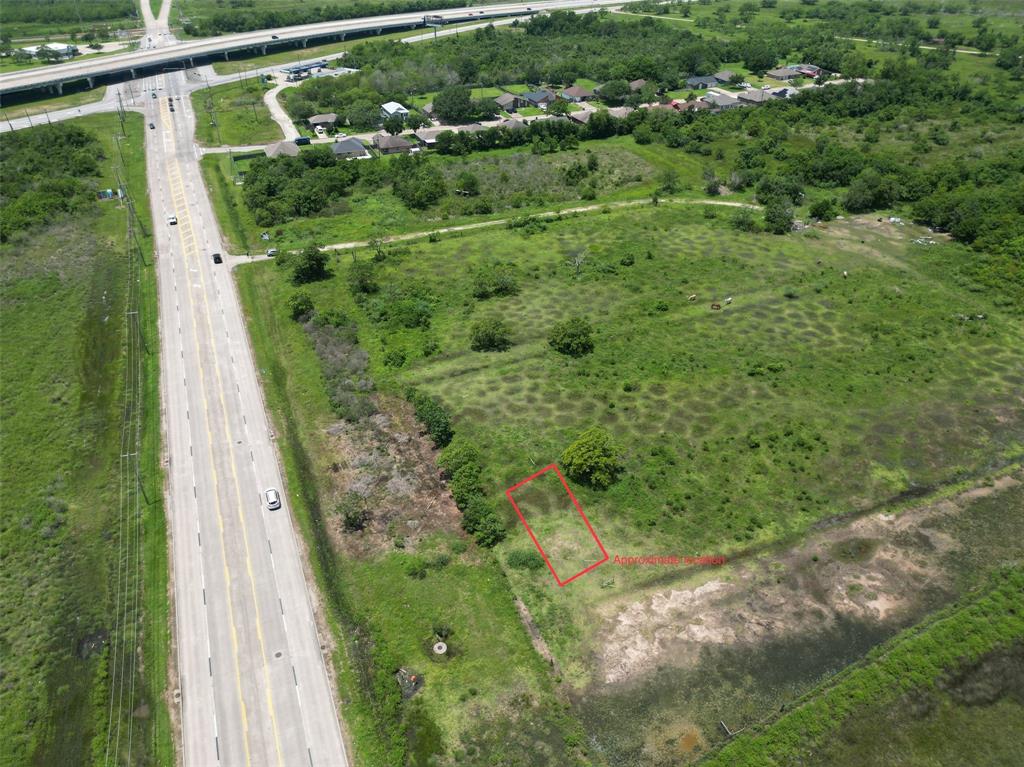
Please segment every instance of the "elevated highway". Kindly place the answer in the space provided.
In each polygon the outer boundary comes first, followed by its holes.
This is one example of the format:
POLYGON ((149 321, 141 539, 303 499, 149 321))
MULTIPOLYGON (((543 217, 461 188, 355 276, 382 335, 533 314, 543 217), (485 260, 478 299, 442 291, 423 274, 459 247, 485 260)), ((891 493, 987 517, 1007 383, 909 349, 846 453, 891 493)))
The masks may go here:
POLYGON ((159 44, 162 32, 146 40, 140 49, 126 53, 15 72, 0 75, 0 97, 23 91, 50 89, 60 93, 66 83, 86 81, 90 87, 113 80, 132 79, 174 69, 193 68, 197 62, 219 57, 227 58, 233 52, 254 51, 264 54, 274 47, 303 46, 315 41, 341 40, 348 36, 375 34, 424 26, 424 16, 439 16, 445 24, 528 15, 543 11, 619 5, 623 0, 545 0, 541 2, 505 4, 376 16, 233 34, 166 45, 159 44))

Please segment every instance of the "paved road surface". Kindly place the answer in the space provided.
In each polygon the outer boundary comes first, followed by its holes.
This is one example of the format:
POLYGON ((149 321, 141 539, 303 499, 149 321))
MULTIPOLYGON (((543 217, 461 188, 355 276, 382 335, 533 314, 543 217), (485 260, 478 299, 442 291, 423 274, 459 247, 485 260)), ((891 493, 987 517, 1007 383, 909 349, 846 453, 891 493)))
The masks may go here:
POLYGON ((170 111, 167 97, 185 92, 182 72, 152 78, 157 98, 146 101, 146 119, 157 127, 147 131, 147 157, 157 250, 162 346, 162 396, 169 467, 168 518, 171 526, 185 766, 218 765, 347 765, 346 757, 287 504, 277 511, 267 511, 260 497, 265 488, 283 486, 233 281, 226 264, 214 264, 210 254, 221 251, 219 230, 202 180, 193 143, 194 117, 186 95, 170 111), (167 215, 177 215, 177 226, 167 224, 167 215))

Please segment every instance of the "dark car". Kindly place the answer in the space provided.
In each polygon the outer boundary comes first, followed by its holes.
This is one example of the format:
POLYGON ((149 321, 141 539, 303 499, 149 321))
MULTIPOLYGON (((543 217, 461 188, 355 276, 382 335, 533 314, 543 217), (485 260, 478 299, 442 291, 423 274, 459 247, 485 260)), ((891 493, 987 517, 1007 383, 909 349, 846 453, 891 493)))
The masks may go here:
POLYGON ((278 35, 272 35, 271 38, 272 39, 276 40, 280 38, 279 37, 278 35))
POLYGON ((215 253, 213 254, 212 255, 213 263, 218 264, 224 263, 222 257, 220 253, 215 253))
POLYGON ((295 139, 294 142, 297 145, 310 145, 311 141, 310 137, 302 136, 295 139))
POLYGON ((149 124, 149 128, 151 129, 155 129, 155 124, 151 122, 149 124))

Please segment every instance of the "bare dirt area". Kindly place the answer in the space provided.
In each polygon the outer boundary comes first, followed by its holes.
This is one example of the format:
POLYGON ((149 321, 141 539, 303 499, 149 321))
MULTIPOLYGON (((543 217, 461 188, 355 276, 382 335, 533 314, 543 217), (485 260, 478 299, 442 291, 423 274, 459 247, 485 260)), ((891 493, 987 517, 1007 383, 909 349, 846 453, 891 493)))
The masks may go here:
POLYGON ((328 517, 329 530, 338 550, 349 556, 366 556, 393 550, 397 540, 406 550, 414 550, 419 542, 436 531, 458 531, 461 516, 436 468, 436 453, 427 437, 423 435, 408 403, 394 398, 380 396, 374 399, 379 412, 356 423, 339 421, 327 428, 329 451, 337 457, 331 468, 328 507, 336 511, 328 517))
POLYGON ((799 547, 730 566, 697 585, 659 590, 633 601, 606 605, 602 611, 604 624, 597 645, 598 677, 606 683, 624 683, 657 669, 694 666, 706 648, 780 641, 789 637, 815 635, 832 630, 845 621, 883 624, 919 610, 923 594, 952 590, 951 576, 942 561, 961 545, 952 535, 935 528, 940 519, 965 513, 977 500, 1019 485, 1024 478, 1020 473, 1001 477, 990 485, 974 488, 952 498, 929 503, 898 514, 875 513, 817 533, 799 547))

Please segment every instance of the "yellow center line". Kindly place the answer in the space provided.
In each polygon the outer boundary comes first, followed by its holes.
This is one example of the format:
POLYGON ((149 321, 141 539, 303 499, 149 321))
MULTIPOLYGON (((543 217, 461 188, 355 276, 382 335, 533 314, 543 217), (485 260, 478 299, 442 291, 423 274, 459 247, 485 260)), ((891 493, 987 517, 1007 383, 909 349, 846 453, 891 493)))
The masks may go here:
MULTIPOLYGON (((262 657, 268 707, 272 723, 278 764, 284 766, 280 743, 279 731, 274 704, 262 626, 262 619, 255 588, 255 582, 246 525, 242 513, 241 505, 243 496, 239 482, 234 451, 230 449, 231 471, 239 503, 236 509, 241 530, 246 557, 246 566, 249 577, 250 589, 256 613, 256 631, 262 657)), ((217 382, 217 390, 222 410, 222 418, 228 438, 228 445, 234 445, 234 437, 227 414, 227 407, 224 398, 224 387, 221 375, 218 355, 213 353, 214 367, 214 376, 217 382)), ((202 298, 205 309, 206 324, 212 340, 214 335, 208 298, 208 292, 204 273, 197 263, 202 289, 202 298)), ((175 156, 174 163, 175 176, 178 184, 182 185, 180 164, 175 156)), ((186 207, 184 214, 190 233, 192 229, 190 213, 186 207)), ((188 248, 189 253, 196 254, 194 248, 188 248)))
MULTIPOLYGON (((227 606, 236 680, 236 688, 242 721, 246 765, 251 765, 247 711, 243 696, 239 663, 239 647, 235 622, 230 595, 230 575, 227 565, 227 556, 224 541, 224 527, 219 493, 215 493, 215 502, 225 581, 228 592, 227 606)), ((208 442, 212 446, 214 442, 210 426, 210 410, 205 391, 205 377, 201 363, 199 368, 202 385, 200 389, 207 418, 206 427, 208 442)), ((182 186, 180 171, 176 159, 174 165, 166 168, 169 172, 168 179, 172 186, 182 186)), ((185 245, 184 228, 179 228, 178 233, 183 253, 187 262, 189 253, 192 249, 185 245)), ((162 121, 168 130, 169 114, 166 102, 162 102, 160 109, 162 121)), ((215 486, 220 487, 220 480, 215 461, 211 461, 211 469, 213 473, 215 486)), ((198 345, 198 330, 195 319, 194 313, 190 313, 193 327, 193 334, 198 345)), ((191 223, 186 208, 183 212, 187 226, 191 231, 191 223)), ((172 149, 174 144, 173 133, 170 133, 172 149)))

